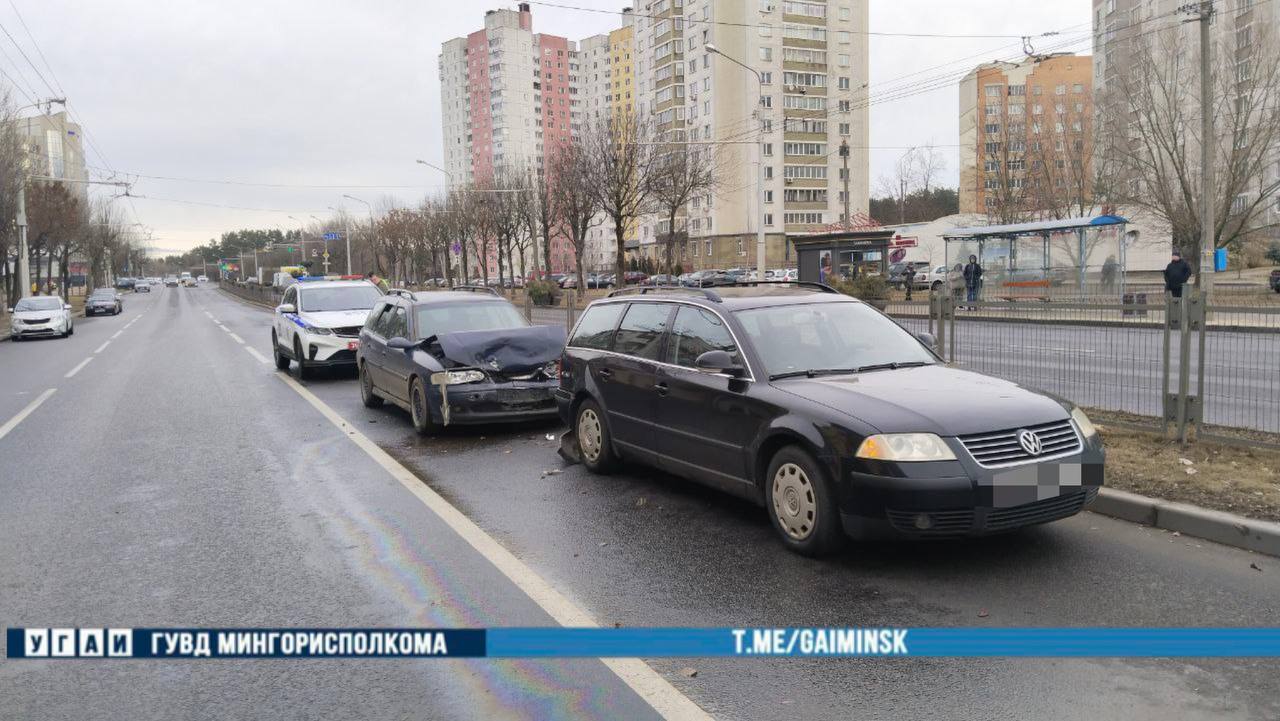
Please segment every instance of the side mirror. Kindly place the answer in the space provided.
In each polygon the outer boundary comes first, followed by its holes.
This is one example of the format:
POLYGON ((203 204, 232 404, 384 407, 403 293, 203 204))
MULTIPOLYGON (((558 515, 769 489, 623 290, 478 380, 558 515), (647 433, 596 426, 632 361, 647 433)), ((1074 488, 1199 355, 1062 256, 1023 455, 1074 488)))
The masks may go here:
POLYGON ((63 306, 64 310, 72 310, 72 306, 69 304, 64 304, 63 306))
POLYGON ((290 303, 284 303, 276 307, 276 313, 295 313, 296 309, 295 305, 290 303))
POLYGON ((11 314, 14 313, 14 308, 12 307, 8 307, 7 309, 7 313, 11 314))
POLYGON ((916 334, 917 339, 932 349, 936 349, 937 342, 936 338, 932 333, 922 332, 916 334))
POLYGON ((730 354, 722 350, 706 351, 695 359, 695 369, 701 372, 708 373, 724 374, 734 377, 741 377, 745 372, 743 366, 735 362, 730 354))
POLYGON ((401 350, 408 350, 417 346, 418 344, 404 337, 393 337, 387 341, 387 347, 392 349, 401 350))

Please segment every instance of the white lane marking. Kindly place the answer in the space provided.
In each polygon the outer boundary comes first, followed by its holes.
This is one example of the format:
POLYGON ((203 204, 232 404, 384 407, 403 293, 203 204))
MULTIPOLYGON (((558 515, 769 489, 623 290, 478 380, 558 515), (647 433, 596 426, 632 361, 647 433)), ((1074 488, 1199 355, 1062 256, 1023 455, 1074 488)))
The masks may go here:
MULTIPOLYGON (((309 403, 372 459, 419 499, 428 508, 562 626, 575 627, 599 627, 598 623, 518 559, 507 549, 363 434, 350 425, 334 410, 286 373, 276 375, 309 403)), ((636 658, 601 658, 602 662, 664 718, 710 721, 711 717, 644 662, 636 658)))
POLYGON ((111 336, 112 341, 113 340, 119 336, 124 332, 124 329, 121 329, 111 336))
POLYGON ((244 341, 239 336, 232 332, 228 331, 230 335, 230 337, 238 343, 243 345, 244 341))
POLYGON ((94 351, 95 354, 100 353, 110 345, 111 341, 105 342, 94 351))
POLYGON ((93 355, 85 359, 67 373, 65 374, 64 378, 72 378, 91 361, 93 360, 93 355))
POLYGON ((264 364, 270 364, 272 361, 263 355, 251 346, 245 345, 244 348, 248 352, 260 362, 264 364))
POLYGON ((0 426, 0 439, 2 439, 11 431, 23 420, 35 410, 58 389, 52 388, 43 392, 16 415, 2 426, 0 426))
POLYGON ((219 324, 216 325, 222 330, 229 333, 231 332, 227 327, 219 323, 219 324))

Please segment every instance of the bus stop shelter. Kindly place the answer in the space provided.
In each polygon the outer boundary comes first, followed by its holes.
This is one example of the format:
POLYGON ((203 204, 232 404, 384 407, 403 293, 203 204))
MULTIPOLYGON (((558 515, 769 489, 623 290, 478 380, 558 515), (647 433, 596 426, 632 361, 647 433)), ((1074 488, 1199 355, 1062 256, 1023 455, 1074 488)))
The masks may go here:
POLYGON ((1093 216, 1012 224, 956 228, 943 234, 947 265, 952 273, 960 273, 971 255, 977 256, 984 271, 983 283, 988 294, 994 293, 1005 298, 1030 297, 1047 298, 1053 289, 1072 288, 1080 295, 1122 293, 1126 266, 1124 237, 1127 219, 1114 215, 1093 216))

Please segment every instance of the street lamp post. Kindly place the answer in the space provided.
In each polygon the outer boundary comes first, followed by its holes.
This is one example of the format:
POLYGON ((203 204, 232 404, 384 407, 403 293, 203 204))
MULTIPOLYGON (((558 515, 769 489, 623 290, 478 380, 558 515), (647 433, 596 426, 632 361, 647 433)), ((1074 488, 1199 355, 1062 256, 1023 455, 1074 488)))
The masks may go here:
POLYGON ((757 157, 757 187, 756 198, 758 206, 757 218, 757 280, 764 281, 767 266, 766 259, 765 225, 764 210, 765 206, 764 197, 764 121, 762 107, 763 79, 759 71, 722 52, 713 43, 706 43, 703 48, 707 53, 718 55, 750 72, 756 77, 758 84, 758 92, 753 115, 760 123, 760 136, 755 149, 757 157))
MULTIPOLYGON (((15 222, 18 232, 18 257, 15 270, 18 283, 20 287, 19 298, 27 297, 31 292, 28 238, 27 239, 28 224, 25 203, 25 191, 26 179, 20 174, 16 198, 16 213, 15 222)), ((66 98, 49 98, 47 100, 18 108, 16 112, 43 105, 45 109, 43 115, 47 117, 51 111, 52 105, 57 104, 65 106, 66 98)))
MULTIPOLYGON (((342 195, 343 198, 348 199, 365 204, 368 210, 370 222, 370 232, 373 242, 372 244, 375 257, 375 267, 377 264, 376 255, 377 241, 371 204, 363 200, 350 195, 342 195)), ((350 260, 349 233, 348 236, 348 274, 350 274, 350 260)))

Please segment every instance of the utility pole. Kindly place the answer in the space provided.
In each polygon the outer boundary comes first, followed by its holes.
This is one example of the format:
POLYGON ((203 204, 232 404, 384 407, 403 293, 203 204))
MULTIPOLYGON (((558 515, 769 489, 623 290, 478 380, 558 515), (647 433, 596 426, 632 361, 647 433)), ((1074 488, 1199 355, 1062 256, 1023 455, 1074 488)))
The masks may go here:
POLYGON ((23 298, 29 296, 31 292, 29 261, 29 250, 27 242, 27 232, 28 228, 25 205, 25 180, 20 179, 17 195, 17 207, 16 222, 18 230, 18 243, 17 278, 20 288, 18 297, 23 298))
POLYGON ((848 165, 850 151, 847 140, 842 140, 839 152, 841 158, 842 166, 843 200, 842 223, 847 226, 850 222, 851 216, 851 201, 849 189, 849 185, 850 179, 848 165))
POLYGON ((1212 293, 1213 283, 1215 239, 1213 154, 1215 143, 1213 115, 1213 100, 1210 29, 1214 10, 1212 0, 1201 0, 1199 8, 1200 38, 1201 108, 1202 127, 1201 158, 1201 234, 1199 268, 1199 278, 1202 292, 1206 298, 1212 293))

